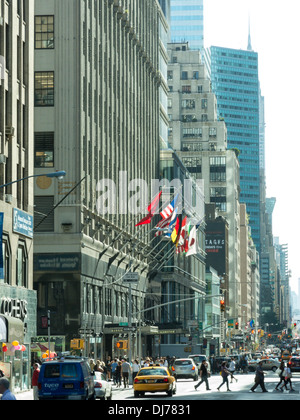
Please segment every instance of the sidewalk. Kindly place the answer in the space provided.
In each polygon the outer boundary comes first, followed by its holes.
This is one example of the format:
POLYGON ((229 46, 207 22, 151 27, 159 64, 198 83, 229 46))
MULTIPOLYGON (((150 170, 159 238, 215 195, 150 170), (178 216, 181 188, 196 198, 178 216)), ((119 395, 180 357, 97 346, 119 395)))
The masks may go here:
MULTIPOLYGON (((23 392, 15 394, 17 400, 30 401, 34 400, 33 399, 33 390, 23 392)), ((119 393, 123 393, 121 392, 124 391, 123 385, 121 388, 117 388, 114 384, 113 386, 113 399, 118 399, 118 397, 117 397, 119 393)), ((132 389, 132 386, 130 386, 130 389, 132 389)))

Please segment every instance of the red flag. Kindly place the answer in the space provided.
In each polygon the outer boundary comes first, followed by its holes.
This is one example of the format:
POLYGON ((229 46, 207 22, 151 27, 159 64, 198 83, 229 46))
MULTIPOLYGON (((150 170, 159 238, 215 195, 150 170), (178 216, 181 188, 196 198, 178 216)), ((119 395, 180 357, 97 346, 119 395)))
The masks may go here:
POLYGON ((145 225, 146 224, 150 224, 152 219, 154 215, 157 211, 159 207, 159 203, 161 195, 162 195, 162 191, 161 191, 148 206, 148 215, 145 217, 137 224, 135 226, 145 225))

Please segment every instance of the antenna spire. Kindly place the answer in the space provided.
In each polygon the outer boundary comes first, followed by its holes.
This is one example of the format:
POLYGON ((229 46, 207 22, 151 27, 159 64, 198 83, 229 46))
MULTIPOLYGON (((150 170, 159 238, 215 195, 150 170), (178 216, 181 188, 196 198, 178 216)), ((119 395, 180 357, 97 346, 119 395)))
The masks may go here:
POLYGON ((249 12, 248 21, 248 43, 247 50, 249 51, 253 51, 252 47, 251 38, 251 31, 250 18, 250 14, 249 12))

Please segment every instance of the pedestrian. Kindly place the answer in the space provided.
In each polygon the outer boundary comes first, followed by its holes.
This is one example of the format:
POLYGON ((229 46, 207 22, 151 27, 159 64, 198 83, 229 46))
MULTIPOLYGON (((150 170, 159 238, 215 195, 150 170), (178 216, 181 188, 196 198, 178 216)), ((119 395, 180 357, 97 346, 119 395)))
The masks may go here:
POLYGON ((229 388, 228 375, 229 377, 230 373, 226 366, 227 365, 226 361, 223 361, 221 367, 221 374, 223 381, 221 385, 216 389, 219 391, 220 391, 220 389, 225 383, 227 386, 227 392, 230 392, 231 390, 229 388))
POLYGON ((135 378, 140 369, 140 365, 137 360, 135 360, 132 367, 132 376, 133 382, 135 378))
POLYGON ((39 400, 38 391, 38 380, 40 371, 39 366, 37 363, 34 363, 33 367, 34 369, 32 377, 32 382, 33 394, 34 400, 39 400))
POLYGON ((291 380, 292 376, 291 369, 287 366, 286 365, 283 374, 284 380, 284 384, 280 389, 282 392, 283 390, 284 385, 287 391, 287 386, 288 384, 290 385, 290 389, 293 393, 294 390, 292 386, 292 384, 291 380))
POLYGON ((234 373, 236 369, 236 364, 234 358, 232 358, 229 366, 229 370, 231 377, 231 383, 233 383, 233 380, 234 378, 237 383, 239 381, 234 377, 234 373))
POLYGON ((118 365, 118 360, 116 357, 112 363, 111 362, 112 376, 114 384, 116 384, 116 368, 118 365))
POLYGON ((122 364, 122 375, 124 384, 124 388, 128 387, 129 389, 129 376, 131 372, 131 367, 129 363, 125 358, 122 364))
POLYGON ((10 383, 8 379, 4 377, 2 378, 0 378, 0 394, 2 394, 1 400, 16 400, 16 398, 13 393, 9 390, 10 383))
POLYGON ((267 393, 268 392, 265 387, 264 378, 265 374, 262 367, 262 361, 260 361, 258 365, 256 370, 255 383, 253 387, 251 388, 251 392, 255 392, 255 390, 260 384, 263 393, 267 393))
POLYGON ((278 372, 280 373, 278 373, 280 380, 280 381, 275 388, 275 390, 279 391, 278 387, 282 384, 280 383, 285 382, 284 375, 285 368, 285 364, 284 361, 281 361, 280 367, 278 368, 278 372))
POLYGON ((122 363, 120 360, 117 365, 115 370, 115 374, 116 386, 120 388, 121 386, 122 370, 122 363))
POLYGON ((210 390, 208 380, 209 375, 210 377, 210 373, 208 370, 208 365, 206 361, 204 359, 201 364, 199 372, 200 372, 200 378, 201 378, 200 382, 196 385, 194 386, 195 390, 204 382, 205 382, 206 386, 206 390, 208 391, 210 390))

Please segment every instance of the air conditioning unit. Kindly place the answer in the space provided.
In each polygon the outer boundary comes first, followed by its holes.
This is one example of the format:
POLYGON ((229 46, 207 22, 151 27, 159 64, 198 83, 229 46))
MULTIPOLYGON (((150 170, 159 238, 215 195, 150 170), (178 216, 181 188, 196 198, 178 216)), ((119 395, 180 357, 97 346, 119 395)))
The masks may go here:
POLYGON ((13 198, 11 194, 6 194, 5 197, 5 202, 9 204, 12 204, 13 198))
POLYGON ((5 133, 6 137, 7 137, 11 138, 15 136, 15 128, 11 126, 6 126, 5 129, 5 133))
POLYGON ((0 154, 0 164, 5 164, 6 163, 6 159, 7 159, 5 155, 4 154, 0 154))

